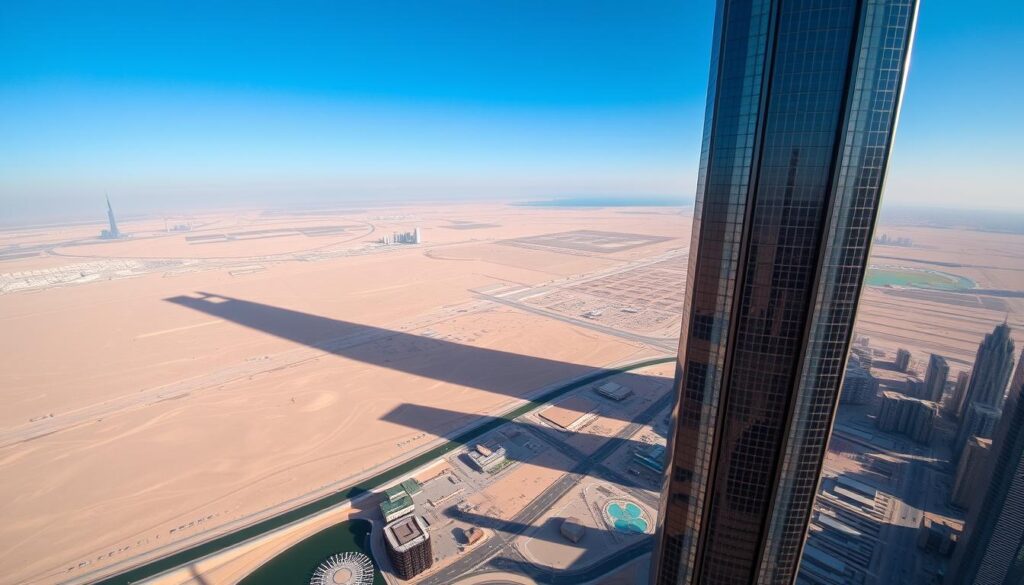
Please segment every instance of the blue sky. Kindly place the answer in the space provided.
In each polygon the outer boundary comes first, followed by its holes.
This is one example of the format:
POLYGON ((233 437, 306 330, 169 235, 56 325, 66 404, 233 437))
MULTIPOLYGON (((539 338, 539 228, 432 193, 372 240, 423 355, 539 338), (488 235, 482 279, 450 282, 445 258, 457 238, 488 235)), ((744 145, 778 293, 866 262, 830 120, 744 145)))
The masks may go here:
MULTIPOLYGON (((428 2, 352 1, 267 3, 54 1, 4 2, 0 18, 0 219, 91 208, 105 190, 127 211, 182 211, 197 205, 431 198, 541 197, 551 195, 692 195, 705 97, 713 2, 440 0, 428 2)), ((1017 103, 1024 88, 1019 63, 1024 27, 1016 4, 992 2, 982 11, 962 3, 925 0, 887 194, 887 203, 1022 207, 1019 137, 1024 128, 1017 103)))

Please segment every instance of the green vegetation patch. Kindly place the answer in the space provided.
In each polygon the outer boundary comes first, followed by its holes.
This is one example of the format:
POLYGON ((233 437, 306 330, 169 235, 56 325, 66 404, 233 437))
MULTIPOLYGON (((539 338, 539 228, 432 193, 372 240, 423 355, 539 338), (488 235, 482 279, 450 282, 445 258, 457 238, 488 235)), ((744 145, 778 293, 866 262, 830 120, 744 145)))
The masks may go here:
POLYGON ((967 290, 973 288, 975 284, 972 280, 956 275, 937 271, 892 267, 880 267, 876 268, 868 268, 866 276, 866 285, 871 286, 893 286, 940 290, 967 290))

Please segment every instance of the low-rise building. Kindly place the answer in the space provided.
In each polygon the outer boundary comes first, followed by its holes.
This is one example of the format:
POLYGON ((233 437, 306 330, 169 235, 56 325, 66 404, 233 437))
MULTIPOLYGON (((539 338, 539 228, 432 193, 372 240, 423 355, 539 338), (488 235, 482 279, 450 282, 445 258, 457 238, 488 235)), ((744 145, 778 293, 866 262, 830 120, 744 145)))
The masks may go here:
POLYGON ((660 474, 664 471, 665 461, 666 446, 659 444, 653 444, 637 448, 633 455, 634 461, 655 472, 660 474))
POLYGON ((578 518, 570 516, 564 519, 560 526, 560 532, 563 537, 574 543, 578 543, 583 537, 585 531, 582 524, 578 518))
POLYGON ((380 511, 386 522, 390 522, 406 515, 413 513, 415 509, 414 503, 412 497, 422 491, 422 486, 414 479, 410 478, 384 491, 385 499, 379 506, 380 511))
POLYGON ((609 381, 594 388, 594 391, 600 395, 615 401, 621 401, 633 394, 630 388, 614 382, 609 381))
POLYGON ((412 498, 404 494, 393 500, 388 499, 382 502, 378 505, 385 522, 390 522, 407 515, 412 514, 415 510, 415 506, 412 498))
POLYGON ((484 535, 483 530, 478 527, 473 526, 469 528, 465 533, 466 543, 467 546, 471 546, 483 539, 484 535))
POLYGON ((479 471, 486 472, 491 472, 506 462, 506 451, 504 447, 497 445, 489 445, 477 444, 474 448, 469 451, 468 455, 472 463, 479 471))

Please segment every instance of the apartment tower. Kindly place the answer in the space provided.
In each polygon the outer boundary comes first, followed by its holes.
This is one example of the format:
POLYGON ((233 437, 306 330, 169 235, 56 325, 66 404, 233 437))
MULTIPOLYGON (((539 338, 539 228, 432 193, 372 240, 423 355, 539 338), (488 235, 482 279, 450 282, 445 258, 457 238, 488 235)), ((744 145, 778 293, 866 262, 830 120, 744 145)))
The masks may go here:
POLYGON ((1013 368, 1014 344, 1008 324, 1004 323, 996 326, 992 332, 987 334, 978 348, 970 380, 964 398, 960 424, 954 447, 954 456, 959 457, 970 436, 990 437, 998 420, 1007 386, 1013 368))
POLYGON ((676 384, 678 400, 674 411, 651 578, 655 584, 790 584, 795 578, 838 397, 900 103, 917 9, 917 0, 720 0, 718 4, 676 384))

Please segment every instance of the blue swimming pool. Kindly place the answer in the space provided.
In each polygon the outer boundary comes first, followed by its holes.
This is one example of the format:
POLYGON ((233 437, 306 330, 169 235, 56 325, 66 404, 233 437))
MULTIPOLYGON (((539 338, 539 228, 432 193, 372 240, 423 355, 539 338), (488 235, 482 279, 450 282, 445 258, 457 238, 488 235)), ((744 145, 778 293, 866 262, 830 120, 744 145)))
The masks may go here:
POLYGON ((643 510, 637 505, 631 502, 611 502, 606 508, 606 512, 616 530, 626 533, 646 533, 648 528, 648 522, 644 515, 643 510))

